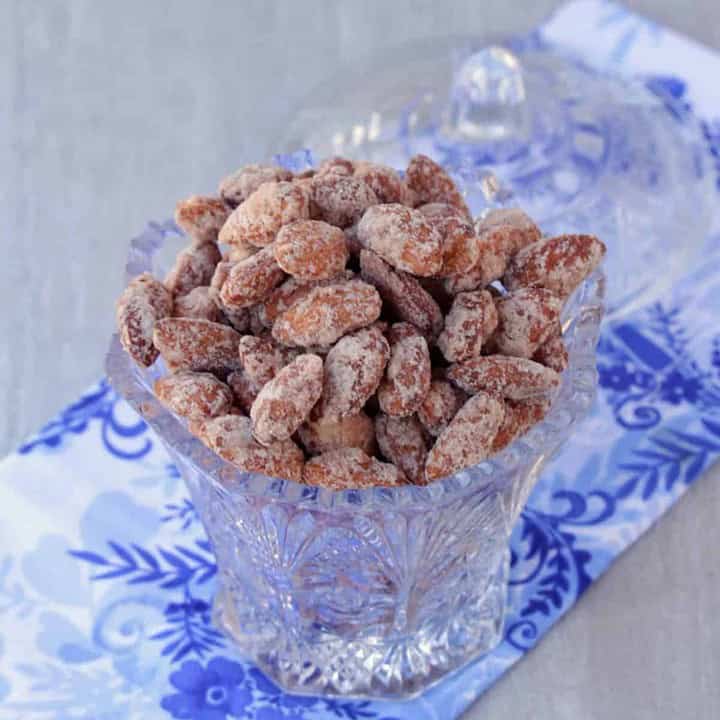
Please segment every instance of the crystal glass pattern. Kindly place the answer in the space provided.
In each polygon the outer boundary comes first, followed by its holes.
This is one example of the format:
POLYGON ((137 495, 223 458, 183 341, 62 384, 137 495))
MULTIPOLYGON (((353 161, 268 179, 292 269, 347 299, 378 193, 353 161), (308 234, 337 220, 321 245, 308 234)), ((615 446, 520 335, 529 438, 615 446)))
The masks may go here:
MULTIPOLYGON (((152 394, 152 383, 163 371, 161 360, 146 371, 135 366, 114 336, 107 358, 107 373, 114 387, 145 418, 163 442, 183 476, 216 554, 220 578, 214 614, 218 623, 236 642, 239 649, 289 692, 399 698, 415 694, 496 645, 501 636, 506 598, 508 534, 541 470, 591 406, 596 388, 595 349, 602 312, 604 278, 598 271, 579 288, 566 305, 564 324, 571 362, 548 417, 500 453, 485 462, 425 487, 411 486, 336 492, 240 471, 219 458, 189 433, 184 422, 164 408, 152 394)), ((172 223, 154 224, 131 243, 127 269, 130 277, 147 270, 162 278, 173 252, 186 241, 172 223)))

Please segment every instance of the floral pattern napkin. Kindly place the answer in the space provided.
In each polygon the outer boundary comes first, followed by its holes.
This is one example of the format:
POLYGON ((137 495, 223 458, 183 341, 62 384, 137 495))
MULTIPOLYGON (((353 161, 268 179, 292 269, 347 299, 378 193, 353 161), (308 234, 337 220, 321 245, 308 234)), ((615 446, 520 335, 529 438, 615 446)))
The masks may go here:
MULTIPOLYGON (((210 609, 216 566, 194 509, 178 475, 157 439, 104 380, 64 411, 0 465, 0 502, 5 511, 0 533, 0 720, 124 720, 166 718, 202 720, 256 719, 419 720, 456 717, 500 675, 527 652, 625 548, 659 518, 720 454, 720 241, 709 238, 705 267, 686 279, 667 300, 647 308, 620 323, 604 328, 599 347, 600 395, 590 418, 543 475, 513 534, 509 616, 502 645, 414 701, 392 703, 288 696, 238 655, 211 622, 210 609)), ((641 75, 677 112, 698 114, 710 153, 716 158, 720 192, 720 119, 720 99, 707 82, 720 71, 720 59, 712 53, 611 3, 585 0, 568 5, 538 31, 538 41, 559 44, 590 62, 641 75)))

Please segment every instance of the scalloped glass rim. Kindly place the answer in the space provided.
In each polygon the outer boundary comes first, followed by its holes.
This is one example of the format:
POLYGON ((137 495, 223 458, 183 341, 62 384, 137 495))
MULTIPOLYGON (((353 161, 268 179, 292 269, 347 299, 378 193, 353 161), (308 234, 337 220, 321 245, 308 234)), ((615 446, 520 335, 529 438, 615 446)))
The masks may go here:
MULTIPOLYGON (((163 442, 227 491, 275 498, 293 502, 302 507, 333 509, 373 510, 378 508, 424 506, 442 499, 451 500, 477 490, 478 476, 487 478, 487 485, 506 492, 514 475, 524 465, 529 471, 541 458, 551 456, 570 435, 575 424, 585 417, 594 401, 597 387, 596 348, 604 308, 603 303, 605 280, 601 270, 597 270, 576 290, 566 304, 562 318, 565 338, 569 353, 569 367, 563 374, 560 388, 546 417, 507 447, 484 462, 424 486, 413 485, 337 491, 304 485, 298 482, 242 471, 218 456, 190 433, 185 422, 162 405, 152 391, 152 382, 163 374, 163 363, 159 359, 151 368, 143 369, 136 365, 122 347, 116 333, 112 337, 106 359, 106 371, 110 383, 155 431, 163 442)), ((150 222, 144 233, 131 240, 126 270, 128 279, 146 271, 162 277, 156 264, 156 256, 168 236, 183 237, 172 220, 161 223, 150 222)))

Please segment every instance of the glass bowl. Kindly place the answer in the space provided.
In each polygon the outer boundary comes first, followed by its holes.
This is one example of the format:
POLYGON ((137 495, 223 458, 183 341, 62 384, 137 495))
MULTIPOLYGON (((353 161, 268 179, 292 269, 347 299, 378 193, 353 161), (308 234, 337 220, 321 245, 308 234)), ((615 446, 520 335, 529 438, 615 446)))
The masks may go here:
MULTIPOLYGON (((161 360, 146 370, 135 365, 113 336, 105 365, 111 384, 149 424, 163 442, 186 483, 217 557, 219 583, 215 604, 215 618, 244 654, 288 692, 398 698, 412 696, 497 644, 501 638, 506 600, 509 532, 541 470, 593 404, 596 387, 595 350, 603 308, 603 275, 596 271, 568 300, 563 318, 570 362, 547 418, 490 460, 429 485, 344 491, 332 491, 241 471, 212 453, 187 430, 185 422, 168 411, 152 394, 153 381, 165 372, 161 360)), ((131 243, 127 269, 130 278, 146 270, 162 278, 176 249, 185 240, 172 222, 153 224, 131 243)))

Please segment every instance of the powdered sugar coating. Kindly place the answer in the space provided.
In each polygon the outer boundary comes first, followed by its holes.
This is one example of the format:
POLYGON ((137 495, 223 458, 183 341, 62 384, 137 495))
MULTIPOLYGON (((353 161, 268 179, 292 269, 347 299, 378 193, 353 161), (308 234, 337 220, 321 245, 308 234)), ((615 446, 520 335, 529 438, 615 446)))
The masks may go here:
POLYGON ((403 203, 406 195, 403 180, 394 168, 381 164, 364 161, 356 161, 354 175, 365 182, 374 192, 380 203, 403 203))
POLYGON ((175 210, 175 221, 180 228, 192 238, 194 242, 201 244, 217 241, 219 232, 230 213, 230 208, 219 198, 204 196, 194 195, 177 203, 175 210))
POLYGON ((528 430, 534 425, 542 420, 551 406, 550 398, 538 398, 521 401, 506 400, 503 421, 493 441, 492 452, 497 452, 505 447, 528 430))
POLYGON ((507 267, 508 261, 508 255, 504 238, 497 234, 484 234, 476 238, 477 258, 476 264, 464 274, 446 278, 444 285, 446 290, 451 294, 483 288, 502 277, 507 267))
POLYGON ((174 306, 174 316, 204 319, 214 322, 223 322, 223 313, 218 305, 217 292, 212 287, 205 286, 195 288, 188 293, 175 299, 174 306))
POLYGON ((463 391, 453 385, 445 379, 438 378, 432 380, 429 390, 417 411, 417 417, 427 432, 434 437, 441 434, 466 400, 467 396, 463 391))
POLYGON ((197 287, 210 285, 216 266, 221 258, 220 251, 215 243, 205 243, 191 246, 183 250, 177 255, 175 263, 165 279, 165 285, 176 296, 184 295, 197 287))
POLYGON ((443 327, 443 315, 436 301, 420 284, 417 279, 408 274, 396 271, 392 268, 376 254, 368 250, 363 250, 360 254, 360 266, 363 279, 375 286, 391 312, 399 319, 413 324, 428 338, 435 338, 443 327))
POLYGON ((252 406, 250 414, 253 424, 253 434, 260 443, 265 445, 290 438, 305 420, 320 397, 323 389, 323 361, 319 356, 312 354, 302 354, 279 371, 274 378, 264 385, 252 406))
POLYGON ((335 278, 341 274, 348 259, 348 252, 343 231, 325 222, 313 220, 302 220, 283 227, 279 232, 273 248, 276 261, 285 272, 303 282, 335 278))
POLYGON ((238 351, 241 364, 247 378, 257 385, 261 387, 274 378, 278 372, 295 358, 295 353, 287 348, 279 346, 269 337, 258 337, 250 335, 244 335, 239 339, 238 351))
POLYGON ((438 346, 447 360, 451 362, 462 360, 480 354, 484 344, 496 328, 498 323, 498 316, 496 306, 490 293, 484 290, 460 293, 455 297, 450 311, 445 320, 445 326, 437 341, 438 346))
POLYGON ((396 486, 408 482, 401 471, 392 464, 383 463, 367 455, 361 450, 357 448, 345 448, 343 449, 326 452, 311 459, 305 465, 303 476, 303 481, 308 485, 324 487, 334 490, 340 490, 356 488, 366 488, 376 486, 396 486))
POLYGON ((237 242, 229 246, 222 259, 232 263, 236 263, 241 262, 251 256, 258 252, 259 248, 243 242, 237 242))
POLYGON ((427 450, 421 424, 415 416, 399 417, 390 416, 380 413, 375 417, 375 432, 379 449, 383 456, 398 467, 410 481, 416 484, 425 484, 425 476, 424 471, 427 454, 427 450))
POLYGON ((492 355, 481 357, 474 357, 451 366, 447 373, 448 378, 462 389, 469 393, 485 392, 515 400, 522 400, 547 394, 559 386, 560 376, 552 370, 531 360, 500 355, 492 355))
POLYGON ((277 318, 273 326, 272 333, 277 340, 285 345, 305 347, 316 345, 329 346, 345 334, 354 330, 368 325, 377 320, 380 315, 382 302, 376 290, 373 286, 358 280, 353 280, 313 288, 310 293, 294 304, 277 318))
POLYGON ((281 268, 277 265, 272 248, 265 248, 242 262, 234 264, 230 269, 220 291, 220 298, 224 306, 235 309, 248 308, 264 300, 283 280, 285 276, 281 268))
POLYGON ((268 476, 288 479, 298 482, 302 481, 304 458, 303 453, 292 440, 277 442, 264 446, 257 442, 252 435, 250 418, 239 415, 225 415, 198 423, 197 429, 200 439, 212 450, 229 462, 246 472, 257 472, 268 476))
POLYGON ((273 243, 281 227, 295 221, 309 218, 309 192, 306 188, 296 183, 283 181, 264 183, 233 211, 219 233, 219 241, 231 245, 237 243, 263 247, 273 243))
POLYGON ((519 208, 499 208, 490 210, 483 218, 478 219, 475 226, 478 236, 485 237, 493 236, 498 238, 509 258, 524 247, 537 241, 541 238, 542 234, 539 228, 529 216, 519 208))
POLYGON ((334 421, 326 418, 308 419, 298 430, 298 434, 306 451, 312 455, 347 447, 353 447, 358 448, 369 455, 373 455, 375 451, 375 434, 373 422, 363 411, 334 421))
POLYGON ((562 301, 552 292, 543 288, 520 288, 496 301, 498 324, 493 340, 495 350, 501 354, 527 358, 531 358, 538 348, 550 337, 559 321, 560 314, 562 310, 562 301))
POLYGON ((355 165, 351 160, 337 156, 333 156, 328 158, 327 158, 319 164, 316 174, 319 177, 329 174, 335 174, 345 176, 351 176, 354 172, 355 165))
POLYGON ((358 239, 361 245, 373 251, 395 268, 419 276, 433 276, 441 271, 443 261, 441 236, 429 221, 419 212, 400 204, 377 205, 368 209, 358 224, 358 239))
POLYGON ((442 238, 443 261, 440 273, 443 277, 456 276, 462 276, 471 270, 477 263, 479 256, 479 250, 472 221, 461 210, 454 206, 443 203, 429 203, 421 206, 417 209, 437 231, 442 238))
POLYGON ((232 261, 222 259, 215 267, 209 286, 214 290, 219 291, 226 280, 230 270, 235 263, 232 261))
POLYGON ((335 172, 316 175, 312 181, 312 199, 319 212, 320 218, 325 221, 340 228, 346 228, 356 223, 368 208, 378 203, 378 198, 369 186, 360 178, 341 175, 335 172))
POLYGON ((416 194, 416 200, 418 204, 436 203, 445 203, 458 207, 465 215, 469 216, 469 211, 462 195, 457 188, 454 182, 442 167, 425 155, 419 154, 410 159, 406 173, 406 181, 411 190, 416 194))
POLYGON ((340 340, 330 350, 325 360, 324 390, 317 411, 319 417, 334 420, 358 414, 379 385, 390 356, 390 348, 388 342, 377 327, 369 327, 346 336, 340 340))
POLYGON ((379 406, 388 416, 411 416, 419 407, 430 388, 431 376, 431 366, 429 350, 425 339, 413 325, 404 322, 395 324, 389 330, 390 357, 385 371, 385 375, 377 390, 379 406))
POLYGON ((131 281, 121 295, 116 304, 116 322, 121 344, 135 362, 145 367, 152 365, 158 357, 158 351, 153 343, 153 334, 155 323, 159 320, 170 315, 173 308, 173 299, 166 287, 148 273, 144 273, 131 281))
POLYGON ((443 202, 430 202, 418 206, 416 209, 420 212, 431 222, 439 223, 450 218, 455 218, 462 222, 472 222, 471 216, 465 212, 459 207, 443 202))
POLYGON ((353 279, 354 273, 349 270, 344 270, 338 277, 320 281, 303 282, 295 278, 290 277, 277 287, 259 307, 258 311, 260 320, 265 327, 271 328, 278 317, 293 305, 308 295, 316 287, 331 285, 343 280, 353 279))
POLYGON ((267 182, 290 181, 293 177, 291 172, 283 168, 271 165, 261 164, 249 164, 227 176, 220 182, 218 190, 221 197, 231 206, 236 206, 245 200, 263 184, 267 182))
POLYGON ((565 372, 569 364, 569 356, 568 351, 560 334, 554 334, 539 347, 532 357, 533 360, 559 373, 565 372))
POLYGON ((233 369, 239 366, 237 351, 240 335, 231 327, 201 319, 187 318, 163 318, 155 324, 153 342, 170 368, 177 370, 209 371, 229 368, 233 369))
POLYGON ((428 455, 425 469, 427 481, 443 477, 481 462, 490 454, 493 442, 504 416, 504 405, 500 400, 484 392, 480 392, 468 399, 436 441, 428 455))
POLYGON ((520 250, 513 258, 508 267, 503 280, 504 285, 511 291, 521 287, 541 287, 551 290, 564 299, 596 268, 604 256, 606 249, 603 243, 593 235, 562 235, 542 239, 520 250))
POLYGON ((186 371, 159 378, 154 385, 154 392, 160 400, 176 414, 189 419, 197 419, 213 417, 228 414, 232 406, 233 396, 229 387, 210 373, 199 373, 186 371))
POLYGON ((252 406, 260 391, 263 387, 253 382, 241 368, 229 374, 226 382, 231 389, 237 405, 245 414, 249 414, 252 406))

